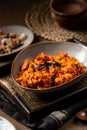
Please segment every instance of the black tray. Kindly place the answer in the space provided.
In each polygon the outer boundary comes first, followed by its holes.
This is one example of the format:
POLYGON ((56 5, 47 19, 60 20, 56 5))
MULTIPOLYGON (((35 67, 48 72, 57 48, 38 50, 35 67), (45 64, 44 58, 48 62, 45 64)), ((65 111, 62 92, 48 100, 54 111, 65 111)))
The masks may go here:
MULTIPOLYGON (((6 76, 0 79, 4 81, 2 83, 0 80, 1 88, 1 89, 5 88, 6 91, 12 89, 14 90, 17 95, 21 98, 21 100, 29 110, 30 113, 28 113, 29 119, 30 122, 34 122, 41 119, 53 111, 58 110, 64 109, 69 106, 75 103, 86 96, 87 91, 87 87, 86 86, 82 87, 81 83, 84 84, 81 82, 84 82, 84 80, 83 78, 80 82, 73 86, 58 93, 49 94, 45 95, 46 94, 42 95, 36 95, 31 92, 25 92, 25 91, 21 89, 16 86, 15 85, 13 81, 10 76, 11 75, 6 76)), ((17 104, 15 103, 11 100, 13 95, 10 94, 10 96, 7 92, 8 95, 5 94, 5 95, 11 103, 13 105, 19 110, 18 106, 14 104, 17 104)), ((20 108, 20 113, 23 114, 22 108, 21 110, 20 108)), ((25 117, 27 120, 27 116, 25 113, 25 117)), ((85 76, 84 78, 86 78, 85 76)), ((15 101, 16 103, 16 100, 15 101)))

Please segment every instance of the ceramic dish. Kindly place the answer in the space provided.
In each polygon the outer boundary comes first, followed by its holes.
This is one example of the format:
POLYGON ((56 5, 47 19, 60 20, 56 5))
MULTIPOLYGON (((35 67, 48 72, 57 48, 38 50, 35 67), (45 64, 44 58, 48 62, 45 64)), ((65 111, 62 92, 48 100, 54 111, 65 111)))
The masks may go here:
POLYGON ((13 124, 3 117, 0 116, 0 130, 16 130, 16 129, 13 125, 13 124))
POLYGON ((70 0, 72 1, 66 0, 66 2, 63 0, 51 0, 50 3, 50 7, 51 13, 53 17, 60 26, 65 27, 69 29, 75 29, 81 25, 79 24, 82 24, 84 20, 86 10, 87 6, 86 2, 84 1, 86 0, 70 0))
POLYGON ((63 0, 51 0, 50 3, 50 7, 53 12, 57 15, 59 15, 59 14, 63 16, 67 16, 80 14, 84 12, 85 11, 87 6, 86 7, 86 3, 85 0, 70 0, 72 1, 66 0, 66 2, 63 0))
MULTIPOLYGON (((49 54, 53 55, 57 54, 61 51, 67 53, 71 56, 75 57, 82 63, 86 66, 87 66, 87 47, 84 46, 80 44, 68 42, 39 42, 41 43, 37 43, 30 46, 24 49, 20 52, 19 53, 15 58, 12 65, 11 71, 11 75, 13 80, 16 84, 17 85, 22 88, 23 88, 23 87, 19 84, 16 81, 17 76, 18 78, 18 74, 20 70, 20 66, 23 64, 25 59, 27 58, 32 59, 36 57, 40 52, 43 52, 48 55, 49 54)), ((32 91, 38 93, 46 93, 58 91, 62 90, 69 87, 74 84, 78 82, 79 80, 85 76, 87 69, 85 72, 76 78, 71 81, 67 83, 52 87, 46 89, 40 90, 29 88, 24 88, 25 89, 29 90, 27 91, 32 91)))
POLYGON ((0 57, 5 57, 18 52, 27 46, 31 44, 34 38, 34 36, 33 32, 29 29, 23 26, 15 25, 11 26, 0 27, 1 31, 2 30, 6 33, 15 33, 19 34, 24 33, 26 35, 26 39, 22 42, 22 45, 12 50, 10 53, 0 54, 0 57))

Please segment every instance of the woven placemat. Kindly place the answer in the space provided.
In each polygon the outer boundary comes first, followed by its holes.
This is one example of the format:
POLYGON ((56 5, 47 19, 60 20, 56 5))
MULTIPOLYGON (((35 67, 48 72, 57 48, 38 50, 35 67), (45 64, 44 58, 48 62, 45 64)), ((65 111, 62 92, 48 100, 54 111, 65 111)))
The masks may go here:
MULTIPOLYGON (((82 91, 86 89, 87 89, 87 73, 84 78, 78 83, 74 85, 69 87, 66 89, 61 89, 63 90, 56 93, 53 93, 53 95, 45 94, 47 95, 38 95, 30 91, 26 90, 23 89, 17 86, 13 81, 10 75, 4 76, 4 77, 0 79, 0 86, 6 85, 5 86, 6 89, 7 87, 10 91, 11 87, 14 91, 18 92, 17 93, 22 99, 29 108, 33 111, 33 110, 37 110, 44 107, 44 106, 48 105, 53 102, 54 102, 59 99, 63 98, 69 95, 72 95, 72 93, 77 92, 80 90, 82 91), (4 81, 3 83, 1 82, 4 81)), ((74 97, 73 98, 74 100, 74 97)))
MULTIPOLYGON (((70 30, 60 27, 56 22, 51 15, 50 8, 49 9, 49 4, 50 0, 46 0, 42 1, 43 0, 37 0, 27 12, 25 18, 26 25, 30 28, 31 28, 34 33, 38 36, 40 36, 48 40, 59 41, 65 41, 70 38, 75 37, 85 42, 87 42, 87 26, 86 26, 87 21, 86 18, 83 24, 82 22, 82 28, 80 28, 77 30, 70 30)), ((86 17, 87 13, 85 13, 85 15, 86 17)))

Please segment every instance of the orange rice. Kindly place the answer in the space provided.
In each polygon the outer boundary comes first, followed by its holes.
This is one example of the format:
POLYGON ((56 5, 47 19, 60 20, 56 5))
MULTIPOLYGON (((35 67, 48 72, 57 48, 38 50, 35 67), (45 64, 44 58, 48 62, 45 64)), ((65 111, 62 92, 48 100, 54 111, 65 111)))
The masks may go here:
POLYGON ((68 82, 85 72, 85 68, 83 64, 79 62, 76 58, 72 57, 71 57, 66 53, 60 52, 62 53, 60 53, 56 55, 47 55, 43 53, 38 54, 35 58, 31 60, 27 59, 25 59, 25 60, 22 66, 21 65, 21 70, 19 74, 17 79, 16 80, 18 83, 24 87, 28 88, 37 89, 42 89, 52 87, 58 85, 60 85, 64 83, 68 82))

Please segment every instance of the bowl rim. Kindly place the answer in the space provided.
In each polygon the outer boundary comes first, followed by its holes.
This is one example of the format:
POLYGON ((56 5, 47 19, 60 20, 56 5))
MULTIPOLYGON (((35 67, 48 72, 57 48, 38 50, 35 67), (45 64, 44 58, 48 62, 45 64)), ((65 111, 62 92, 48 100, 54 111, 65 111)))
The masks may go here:
MULTIPOLYGON (((14 68, 16 59, 25 51, 27 50, 25 49, 28 49, 34 46, 37 46, 38 44, 38 46, 45 43, 45 44, 58 43, 69 44, 73 44, 71 43, 73 42, 66 42, 62 41, 60 42, 56 41, 58 42, 54 41, 43 41, 39 42, 35 43, 37 44, 33 44, 25 48, 17 54, 12 64, 11 69, 11 77, 13 81, 15 84, 16 85, 20 88, 25 90, 40 94, 49 93, 58 91, 56 92, 58 92, 67 88, 68 88, 68 86, 72 85, 72 82, 78 82, 76 80, 78 79, 79 82, 81 78, 82 79, 85 75, 87 72, 87 66, 85 66, 85 72, 81 74, 75 78, 74 78, 68 82, 66 82, 62 84, 47 88, 41 89, 42 90, 35 89, 24 87, 18 83, 15 79, 13 72, 14 70, 13 71, 14 68)), ((81 46, 81 47, 86 49, 86 46, 85 46, 81 44, 77 44, 80 46, 81 46)), ((78 43, 74 43, 74 42, 72 43, 78 45, 76 44, 78 43)))
POLYGON ((57 17, 57 15, 64 16, 72 16, 81 14, 85 12, 87 7, 86 1, 84 0, 83 1, 84 7, 79 13, 77 12, 73 13, 73 12, 69 14, 67 13, 63 13, 59 11, 56 11, 54 7, 53 9, 53 3, 58 0, 50 0, 49 6, 51 10, 51 12, 53 12, 57 17))

